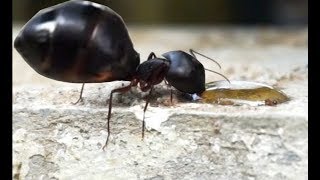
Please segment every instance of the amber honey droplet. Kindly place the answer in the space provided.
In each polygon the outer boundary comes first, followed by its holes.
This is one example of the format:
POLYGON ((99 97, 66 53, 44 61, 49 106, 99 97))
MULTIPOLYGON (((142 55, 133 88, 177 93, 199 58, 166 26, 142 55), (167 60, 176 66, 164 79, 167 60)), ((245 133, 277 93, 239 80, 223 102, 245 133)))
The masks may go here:
POLYGON ((260 83, 245 81, 232 81, 229 83, 226 81, 218 81, 207 84, 206 90, 201 95, 202 101, 206 103, 215 103, 223 105, 247 104, 256 105, 266 105, 273 106, 285 102, 289 100, 288 96, 279 90, 267 85, 260 83))

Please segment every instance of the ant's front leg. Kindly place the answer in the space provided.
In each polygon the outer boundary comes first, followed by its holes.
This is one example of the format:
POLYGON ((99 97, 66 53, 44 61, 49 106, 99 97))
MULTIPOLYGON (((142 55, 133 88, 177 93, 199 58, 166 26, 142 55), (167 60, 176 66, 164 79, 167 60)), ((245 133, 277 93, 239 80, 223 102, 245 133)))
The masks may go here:
POLYGON ((109 104, 107 120, 107 131, 108 133, 107 138, 105 144, 102 149, 103 149, 104 151, 107 146, 109 140, 110 134, 110 121, 111 117, 112 103, 113 94, 118 92, 123 93, 127 92, 134 86, 136 86, 136 81, 134 80, 132 80, 130 84, 128 86, 117 88, 112 90, 109 97, 109 104))
POLYGON ((146 102, 143 113, 143 117, 142 128, 142 141, 144 139, 145 125, 145 113, 147 109, 151 96, 152 90, 153 90, 153 86, 151 86, 149 93, 147 97, 146 102))
POLYGON ((166 82, 168 81, 164 79, 164 81, 168 88, 170 88, 170 97, 171 107, 173 105, 172 101, 173 97, 173 92, 171 84, 168 82, 166 82))

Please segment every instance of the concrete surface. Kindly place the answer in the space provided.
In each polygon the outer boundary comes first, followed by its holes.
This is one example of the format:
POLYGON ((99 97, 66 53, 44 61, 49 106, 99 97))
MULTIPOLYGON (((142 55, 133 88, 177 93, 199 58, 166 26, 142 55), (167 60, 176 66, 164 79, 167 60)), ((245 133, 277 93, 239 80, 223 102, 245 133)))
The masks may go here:
MULTIPOLYGON (((308 81, 307 28, 289 28, 255 27, 251 28, 237 27, 136 27, 130 26, 129 31, 136 49, 141 55, 141 59, 146 59, 151 50, 159 55, 171 50, 186 50, 192 48, 217 60, 222 66, 221 71, 212 63, 200 58, 206 67, 222 73, 232 80, 245 80, 268 84, 281 90, 290 97, 291 101, 275 106, 228 106, 190 102, 179 99, 175 90, 174 106, 168 106, 169 92, 163 84, 158 86, 146 114, 147 130, 144 141, 141 141, 141 121, 144 103, 143 98, 146 94, 134 89, 126 94, 115 96, 111 124, 111 140, 105 152, 101 149, 106 139, 107 100, 110 92, 114 87, 121 86, 123 82, 114 82, 99 84, 86 84, 84 91, 84 102, 76 105, 70 104, 77 100, 81 85, 54 81, 36 74, 14 50, 13 53, 13 179, 138 179, 159 180, 166 179, 265 180, 273 179, 290 180, 308 180, 308 81)), ((206 76, 207 82, 223 79, 207 72, 206 76)), ((19 27, 13 29, 14 38, 19 27)))

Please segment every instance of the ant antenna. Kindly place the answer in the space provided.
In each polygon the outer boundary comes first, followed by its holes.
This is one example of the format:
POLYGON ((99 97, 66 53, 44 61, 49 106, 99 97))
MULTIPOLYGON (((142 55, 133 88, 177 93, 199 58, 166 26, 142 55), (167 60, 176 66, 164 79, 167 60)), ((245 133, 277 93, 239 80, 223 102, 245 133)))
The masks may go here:
POLYGON ((225 79, 231 84, 230 80, 225 76, 222 74, 212 70, 204 68, 206 70, 210 72, 215 73, 221 76, 225 79))
MULTIPOLYGON (((196 58, 195 54, 193 53, 195 53, 204 57, 210 60, 211 60, 216 63, 219 67, 221 70, 221 67, 219 63, 211 58, 204 55, 200 53, 195 51, 192 49, 189 50, 189 51, 192 55, 192 56, 196 58)), ((225 76, 222 74, 212 70, 205 68, 204 69, 206 70, 213 73, 217 74, 221 76, 225 79, 230 83, 231 83, 229 79, 225 76)))
POLYGON ((195 54, 193 53, 195 53, 204 57, 216 63, 219 67, 221 70, 221 65, 216 61, 213 59, 202 54, 198 52, 193 50, 194 49, 190 49, 189 52, 196 58, 195 54))

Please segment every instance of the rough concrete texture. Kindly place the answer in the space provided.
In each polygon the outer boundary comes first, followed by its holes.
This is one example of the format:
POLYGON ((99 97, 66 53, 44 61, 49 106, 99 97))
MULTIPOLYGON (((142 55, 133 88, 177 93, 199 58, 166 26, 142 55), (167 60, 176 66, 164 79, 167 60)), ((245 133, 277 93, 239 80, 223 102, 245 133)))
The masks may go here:
MULTIPOLYGON (((142 112, 145 102, 143 98, 146 94, 134 89, 124 95, 115 95, 111 123, 111 138, 106 151, 101 150, 107 135, 106 126, 107 108, 106 101, 112 88, 121 86, 123 82, 114 82, 98 84, 86 84, 84 91, 84 101, 76 105, 71 104, 78 98, 81 85, 54 81, 40 76, 29 67, 14 50, 13 55, 13 171, 14 179, 140 179, 157 180, 181 179, 250 180, 308 180, 308 83, 307 28, 284 29, 268 28, 241 28, 237 27, 215 28, 210 27, 198 28, 187 28, 133 27, 129 26, 129 31, 137 50, 141 55, 142 60, 146 59, 149 52, 153 51, 158 54, 177 49, 186 50, 193 48, 219 61, 222 66, 221 71, 212 63, 204 59, 200 59, 207 68, 223 73, 231 80, 245 80, 268 84, 281 90, 289 96, 291 101, 275 106, 228 106, 190 102, 180 98, 179 93, 175 91, 174 105, 169 105, 170 94, 164 84, 157 86, 146 115, 147 130, 144 141, 141 141, 142 112)), ((207 72, 207 82, 223 79, 207 72)), ((18 32, 14 28, 14 35, 18 32)))

